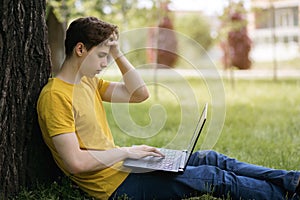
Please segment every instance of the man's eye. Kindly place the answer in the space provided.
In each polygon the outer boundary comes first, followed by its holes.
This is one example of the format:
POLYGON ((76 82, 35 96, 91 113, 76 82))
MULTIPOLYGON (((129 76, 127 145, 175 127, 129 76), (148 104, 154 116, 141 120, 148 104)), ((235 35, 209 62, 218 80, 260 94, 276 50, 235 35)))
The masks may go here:
POLYGON ((107 54, 99 54, 99 56, 98 54, 99 58, 103 58, 107 56, 107 54))

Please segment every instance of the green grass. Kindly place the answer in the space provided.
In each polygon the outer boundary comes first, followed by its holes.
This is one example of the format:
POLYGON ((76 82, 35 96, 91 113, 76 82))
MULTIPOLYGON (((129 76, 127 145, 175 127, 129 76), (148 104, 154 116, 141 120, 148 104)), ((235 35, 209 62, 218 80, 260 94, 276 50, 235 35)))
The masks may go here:
MULTIPOLYGON (((276 66, 278 70, 299 70, 300 68, 299 61, 300 63, 300 57, 299 57, 288 60, 278 60, 272 61, 274 60, 266 61, 258 61, 252 60, 251 69, 259 70, 263 69, 264 70, 273 70, 275 65, 276 66)), ((178 58, 178 60, 176 64, 176 68, 190 69, 191 67, 190 63, 188 63, 183 59, 182 58, 178 58)), ((202 57, 199 61, 199 54, 196 53, 196 55, 192 55, 192 58, 187 60, 193 60, 195 63, 192 64, 199 63, 195 65, 197 66, 205 66, 205 62, 203 62, 203 58, 202 57)), ((214 59, 213 61, 217 68, 218 69, 224 69, 224 67, 221 58, 219 59, 214 59)), ((211 67, 211 61, 208 61, 209 64, 208 68, 211 67)), ((204 54, 204 58, 208 58, 206 54, 204 54)))
MULTIPOLYGON (((228 80, 224 80, 226 98, 226 119, 221 134, 216 138, 216 143, 212 148, 219 152, 246 162, 276 168, 291 170, 300 170, 299 160, 300 156, 300 80, 281 80, 276 82, 268 80, 237 80, 234 89, 228 80)), ((159 88, 157 96, 153 94, 155 88, 150 88, 152 95, 150 99, 141 104, 131 105, 128 107, 121 105, 114 111, 124 117, 129 113, 132 119, 136 124, 133 130, 139 132, 132 135, 125 134, 126 130, 119 128, 115 118, 116 113, 112 114, 110 104, 104 104, 107 111, 107 116, 117 145, 127 146, 144 143, 156 146, 172 146, 173 143, 179 144, 183 137, 179 135, 174 136, 182 119, 181 117, 182 111, 177 102, 187 102, 190 96, 177 98, 172 92, 159 88), (151 118, 148 113, 152 106, 152 119, 156 123, 155 119, 159 119, 162 114, 167 117, 159 120, 165 119, 164 127, 155 134, 148 136, 149 131, 145 126, 151 124, 151 118), (169 142, 170 138, 172 143, 169 142)), ((190 79, 189 82, 194 91, 204 88, 202 93, 197 92, 196 96, 201 107, 205 101, 210 101, 210 94, 205 88, 205 82, 200 80, 190 79)), ((45 193, 53 196, 49 199, 62 199, 57 195, 53 197, 58 190, 52 186, 38 188, 38 191, 26 191, 25 189, 19 199, 31 199, 28 193, 32 195, 36 193, 45 193), (24 194, 27 194, 28 198, 24 198, 24 194)), ((67 183, 62 186, 68 191, 72 191, 74 195, 71 199, 76 199, 81 194, 72 189, 67 183)), ((216 199, 208 195, 203 196, 190 199, 207 199, 209 200, 216 199)), ((197 149, 201 149, 201 143, 206 135, 206 129, 200 140, 197 149)), ((155 130, 160 127, 151 126, 151 130, 155 130)), ((176 82, 175 86, 180 88, 180 83, 176 82)), ((183 103, 183 107, 189 104, 183 103)), ((125 127, 130 131, 130 127, 125 127)))
POLYGON ((220 152, 230 155, 244 161, 269 167, 276 168, 299 170, 300 145, 300 106, 298 102, 300 101, 300 81, 293 80, 279 81, 278 82, 253 80, 251 81, 238 81, 234 91, 230 87, 226 87, 227 101, 227 114, 226 119, 222 133, 218 142, 214 149, 220 152))
POLYGON ((35 190, 29 190, 25 188, 21 190, 21 192, 15 197, 9 199, 14 200, 93 200, 93 199, 73 184, 72 184, 70 180, 64 177, 63 177, 57 181, 59 182, 54 182, 50 185, 38 184, 37 185, 35 190))
MULTIPOLYGON (((300 85, 300 81, 294 80, 282 80, 277 82, 260 80, 237 80, 234 90, 231 86, 229 81, 224 81, 226 98, 226 118, 223 129, 213 149, 225 154, 239 159, 244 161, 275 168, 300 170, 299 162, 300 154, 300 122, 300 85)), ((156 135, 146 138, 133 137, 120 130, 118 126, 114 121, 114 116, 108 112, 108 119, 112 122, 111 126, 117 145, 128 146, 143 143, 156 146, 167 145, 166 142, 175 138, 174 133, 178 128, 181 118, 176 116, 181 114, 178 108, 178 102, 172 101, 168 102, 168 98, 164 98, 160 97, 159 99, 152 98, 142 105, 133 105, 129 108, 132 119, 138 124, 146 125, 151 122, 148 115, 149 109, 152 104, 159 102, 166 110, 168 121, 166 121, 165 127, 156 135)), ((203 82, 195 80, 190 80, 191 84, 193 88, 202 87, 203 82)), ((205 94, 203 99, 199 98, 200 107, 207 98, 207 94, 205 94)), ((201 139, 200 141, 197 148, 201 148, 201 139)), ((107 110, 109 111, 111 107, 106 105, 107 110)), ((206 136, 201 136, 202 140, 206 136)))

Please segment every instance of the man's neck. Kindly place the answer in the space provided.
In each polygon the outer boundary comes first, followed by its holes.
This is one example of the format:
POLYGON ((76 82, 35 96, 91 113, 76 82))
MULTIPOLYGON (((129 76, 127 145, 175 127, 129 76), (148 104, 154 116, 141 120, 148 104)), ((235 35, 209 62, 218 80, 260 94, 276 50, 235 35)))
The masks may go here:
POLYGON ((79 68, 78 63, 74 62, 71 61, 73 60, 65 60, 60 70, 56 76, 56 78, 58 78, 68 83, 75 84, 81 83, 80 82, 82 77, 79 72, 79 68))

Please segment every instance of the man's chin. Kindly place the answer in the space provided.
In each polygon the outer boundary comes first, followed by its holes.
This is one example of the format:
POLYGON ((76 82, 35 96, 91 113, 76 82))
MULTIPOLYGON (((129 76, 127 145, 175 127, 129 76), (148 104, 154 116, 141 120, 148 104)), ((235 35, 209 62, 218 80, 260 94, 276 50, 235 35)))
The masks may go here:
POLYGON ((99 70, 95 72, 90 74, 86 74, 85 76, 89 78, 94 78, 95 76, 99 76, 99 75, 101 72, 101 70, 99 70))

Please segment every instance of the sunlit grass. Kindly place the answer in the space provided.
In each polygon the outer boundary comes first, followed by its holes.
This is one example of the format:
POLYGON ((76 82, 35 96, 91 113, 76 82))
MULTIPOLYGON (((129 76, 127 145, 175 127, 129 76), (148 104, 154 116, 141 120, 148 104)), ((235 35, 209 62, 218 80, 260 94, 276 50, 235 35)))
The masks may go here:
POLYGON ((300 140, 300 103, 300 81, 293 80, 279 81, 278 82, 253 80, 251 81, 238 81, 234 90, 230 87, 226 86, 227 112, 226 121, 220 138, 215 149, 221 152, 245 161, 274 168, 290 169, 299 170, 300 146, 299 148, 300 140))
MULTIPOLYGON (((299 160, 300 156, 300 103, 300 80, 283 80, 275 82, 268 80, 236 80, 234 88, 229 80, 224 81, 226 100, 226 118, 223 129, 219 138, 213 149, 219 152, 246 162, 273 168, 292 170, 300 170, 299 160)), ((121 139, 124 134, 117 131, 115 126, 112 127, 116 140, 119 145, 128 145, 145 143, 156 146, 162 146, 175 136, 173 128, 180 123, 180 118, 173 117, 175 113, 168 115, 172 122, 164 127, 159 136, 141 140, 137 138, 133 140, 125 141, 121 139)), ((139 107, 135 107, 133 115, 140 119, 147 115, 148 111, 138 112, 139 107)), ((196 80, 189 80, 193 88, 203 87, 203 82, 196 80)), ((199 104, 202 105, 208 97, 207 93, 206 95, 196 94, 199 99, 199 104)), ((165 106, 173 111, 174 102, 164 103, 165 106)), ((196 148, 200 149, 204 135, 200 140, 196 148)), ((214 199, 208 195, 200 199, 214 199)), ((109 113, 109 118, 114 118, 109 113)), ((154 103, 150 101, 148 104, 154 103)), ((168 99, 163 100, 168 102, 168 99)))
MULTIPOLYGON (((226 97, 226 118, 222 132, 216 144, 212 149, 244 161, 275 168, 300 170, 299 162, 300 154, 300 103, 300 81, 294 80, 285 80, 276 82, 259 80, 237 80, 233 89, 229 81, 224 81, 226 97)), ((119 130, 116 124, 112 123, 111 126, 116 139, 116 143, 120 145, 128 145, 146 143, 150 145, 159 146, 165 145, 168 141, 174 137, 174 132, 180 123, 181 118, 176 116, 176 104, 172 101, 168 102, 168 98, 158 99, 167 111, 167 115, 168 121, 157 136, 144 139, 130 137, 119 130)), ((148 114, 149 110, 145 110, 141 107, 134 105, 132 109, 134 110, 131 114, 136 119, 149 119, 148 114)), ((191 80, 192 88, 203 87, 198 85, 203 83, 195 80, 191 80)), ((109 121, 113 123, 114 117, 109 112, 110 106, 106 105, 109 121)), ((144 104, 151 105, 155 100, 155 98, 144 104)), ((203 105, 203 99, 199 98, 199 105, 203 105)), ((201 144, 201 139, 196 147, 200 148, 201 144)))

